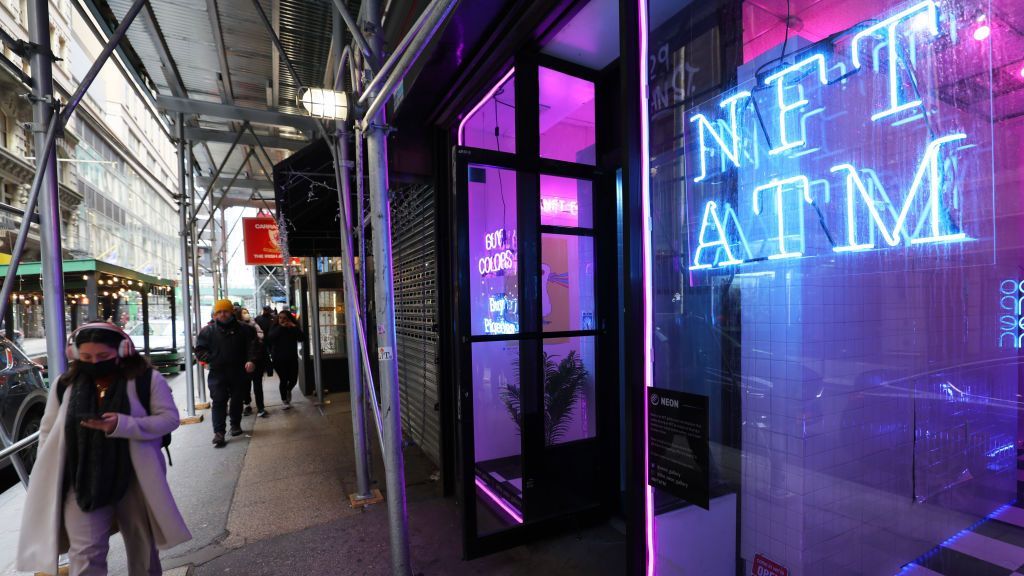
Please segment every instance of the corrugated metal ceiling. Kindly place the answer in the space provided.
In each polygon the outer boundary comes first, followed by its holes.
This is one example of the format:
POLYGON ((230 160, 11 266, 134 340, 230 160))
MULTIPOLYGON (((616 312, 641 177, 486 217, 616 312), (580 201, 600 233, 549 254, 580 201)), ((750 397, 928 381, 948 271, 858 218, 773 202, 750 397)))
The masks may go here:
MULTIPOLYGON (((155 19, 155 27, 142 17, 129 30, 127 38, 144 68, 140 73, 148 77, 161 95, 176 95, 169 84, 173 74, 168 72, 161 61, 161 42, 165 43, 187 97, 196 100, 231 103, 244 107, 267 109, 267 87, 278 82, 276 109, 282 112, 303 113, 295 104, 299 86, 281 60, 274 74, 274 48, 271 37, 251 0, 161 0, 150 3, 155 19), (223 74, 215 27, 219 20, 228 72, 223 74), (225 95, 221 77, 230 79, 230 93, 225 95), (217 19, 210 13, 209 6, 215 6, 217 19)), ((332 35, 332 0, 259 0, 267 16, 277 23, 281 43, 297 71, 303 85, 321 86, 328 61, 332 35)), ((211 174, 228 150, 230 144, 210 143, 206 147, 211 154, 197 153, 204 173, 211 174)), ((131 0, 94 0, 102 8, 104 3, 119 22, 131 5, 131 0)), ((191 121, 197 126, 220 130, 233 130, 238 126, 222 119, 204 117, 191 121)), ((239 145, 222 172, 229 178, 241 165, 247 148, 239 145)), ((262 173, 251 159, 244 169, 250 178, 260 178, 262 173)), ((360 0, 345 0, 353 15, 359 12, 360 0)), ((287 153, 282 151, 271 151, 276 162, 287 153)), ((275 133, 279 129, 256 129, 262 133, 275 133)), ((351 41, 347 30, 344 41, 351 41)))
MULTIPOLYGON (((332 3, 328 0, 282 0, 279 6, 280 16, 280 38, 284 49, 305 86, 321 86, 331 44, 332 32, 332 3)), ((299 87, 282 62, 279 78, 280 87, 278 104, 282 108, 295 110, 299 87)))

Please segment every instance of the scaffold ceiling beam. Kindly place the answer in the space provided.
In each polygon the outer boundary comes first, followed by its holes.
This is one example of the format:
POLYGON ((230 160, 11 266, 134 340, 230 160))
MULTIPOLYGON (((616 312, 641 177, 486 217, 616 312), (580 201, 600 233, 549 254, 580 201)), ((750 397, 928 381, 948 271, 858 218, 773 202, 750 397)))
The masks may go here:
MULTIPOLYGON (((248 191, 257 190, 273 190, 274 186, 273 183, 266 179, 245 179, 239 178, 231 185, 231 189, 244 189, 248 191)), ((210 187, 214 181, 212 177, 196 177, 196 183, 205 188, 210 187)), ((222 177, 217 179, 217 185, 213 187, 220 188, 228 180, 222 177)))
POLYGON ((157 97, 157 107, 163 111, 228 119, 270 125, 285 126, 304 131, 315 132, 319 130, 319 124, 310 117, 284 113, 275 111, 229 105, 161 95, 157 97))
MULTIPOLYGON (((251 134, 244 134, 238 143, 249 146, 256 146, 261 142, 268 148, 292 150, 293 151, 301 149, 309 144, 309 139, 288 138, 266 135, 260 136, 258 140, 251 134)), ((233 142, 236 136, 235 132, 192 127, 185 127, 185 140, 196 142, 210 142, 229 143, 233 142)))

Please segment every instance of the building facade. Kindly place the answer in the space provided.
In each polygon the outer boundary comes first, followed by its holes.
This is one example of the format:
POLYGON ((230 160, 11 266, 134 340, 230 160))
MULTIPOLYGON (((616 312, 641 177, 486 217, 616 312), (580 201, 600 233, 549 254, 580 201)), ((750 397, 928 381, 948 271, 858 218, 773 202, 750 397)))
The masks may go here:
MULTIPOLYGON (((62 234, 65 259, 96 259, 161 278, 175 278, 179 266, 177 248, 177 210, 172 198, 177 186, 176 152, 165 119, 157 113, 145 92, 116 55, 104 68, 88 92, 57 144, 62 213, 62 234)), ((24 207, 35 170, 30 102, 22 96, 31 90, 26 83, 31 72, 28 61, 5 46, 0 71, 0 202, 17 209, 24 207)), ((92 16, 71 0, 57 0, 50 3, 50 28, 53 53, 58 59, 53 66, 55 95, 64 100, 75 90, 105 43, 92 16)), ((14 325, 31 338, 42 336, 40 294, 19 293, 14 325)), ((14 38, 27 39, 27 9, 25 0, 0 1, 0 26, 14 38)), ((6 212, 2 221, 0 253, 10 252, 21 219, 6 212)), ((30 261, 39 259, 38 235, 33 232, 22 260, 30 261)))
MULTIPOLYGON (((625 517, 631 574, 974 574, 1024 558, 1024 548, 1002 548, 1024 530, 1018 499, 1018 448, 1024 446, 1024 420, 1019 415, 1022 281, 1020 137, 1024 115, 1024 33, 1018 3, 1005 0, 748 1, 592 0, 585 2, 508 3, 456 12, 457 28, 439 41, 465 46, 466 66, 436 55, 419 74, 433 82, 411 82, 396 112, 392 169, 435 186, 439 339, 441 457, 463 511, 464 552, 470 557, 517 544, 556 527, 611 515, 625 517), (423 119, 432 129, 432 154, 418 154, 423 119)), ((410 422, 414 437, 435 424, 410 422)))

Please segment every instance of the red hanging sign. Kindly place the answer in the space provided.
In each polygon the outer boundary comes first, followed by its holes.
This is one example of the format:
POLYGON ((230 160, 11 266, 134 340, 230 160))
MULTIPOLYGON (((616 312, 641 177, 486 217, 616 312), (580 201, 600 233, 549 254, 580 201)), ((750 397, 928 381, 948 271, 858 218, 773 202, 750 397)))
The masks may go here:
POLYGON ((751 576, 788 576, 788 570, 782 566, 760 554, 756 554, 752 567, 751 576))
POLYGON ((284 264, 279 235, 278 225, 275 219, 267 217, 251 217, 242 219, 243 231, 243 238, 245 250, 245 265, 281 266, 284 264))

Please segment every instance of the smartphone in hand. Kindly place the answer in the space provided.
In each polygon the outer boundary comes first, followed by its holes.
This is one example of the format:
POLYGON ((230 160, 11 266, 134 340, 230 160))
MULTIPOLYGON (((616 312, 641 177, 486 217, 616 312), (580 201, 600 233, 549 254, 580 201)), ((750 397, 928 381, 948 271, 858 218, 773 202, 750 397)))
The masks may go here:
POLYGON ((80 421, 95 420, 102 420, 102 415, 97 413, 88 413, 84 414, 77 415, 80 421))

